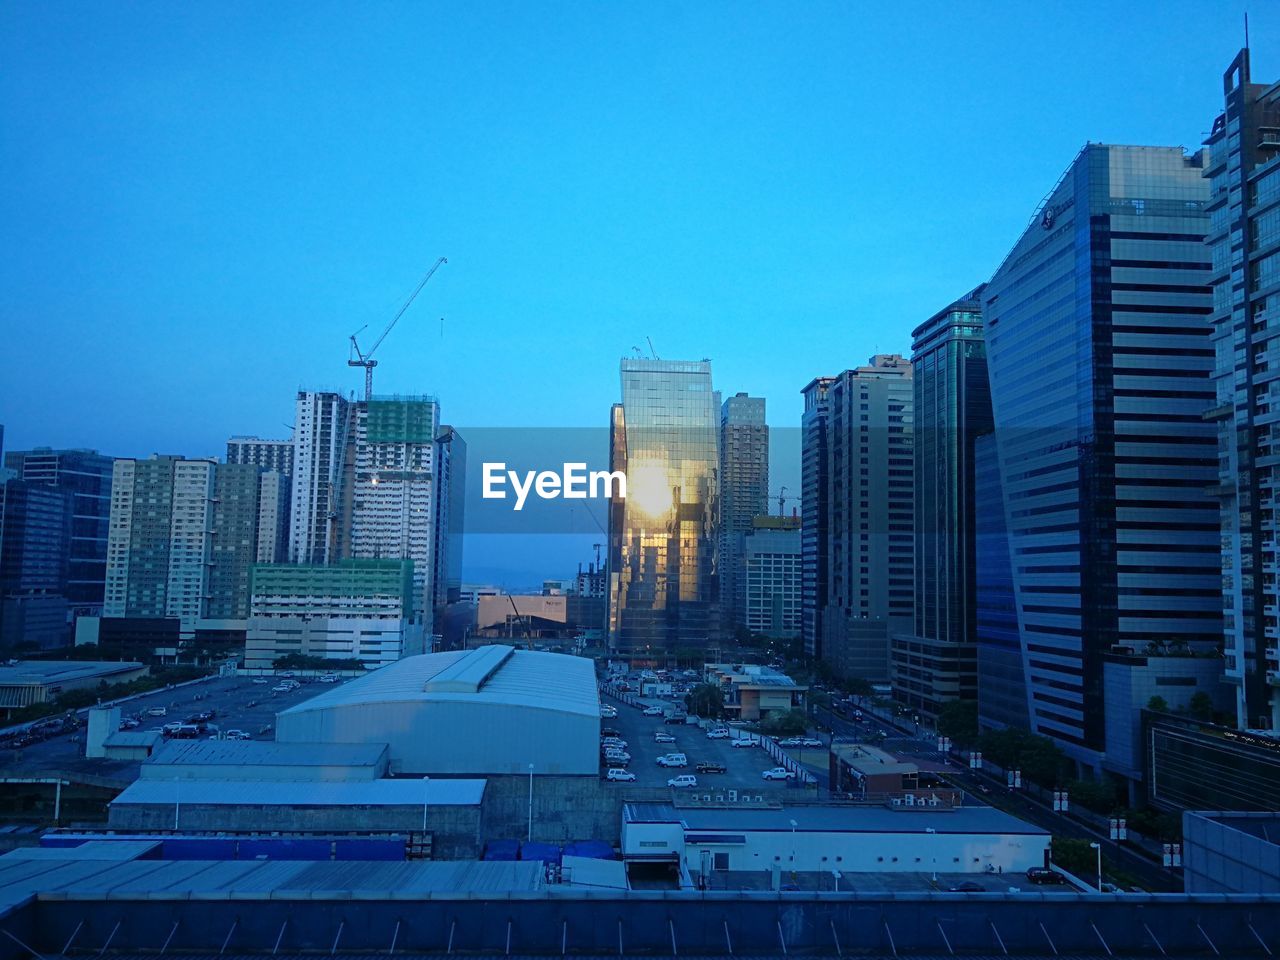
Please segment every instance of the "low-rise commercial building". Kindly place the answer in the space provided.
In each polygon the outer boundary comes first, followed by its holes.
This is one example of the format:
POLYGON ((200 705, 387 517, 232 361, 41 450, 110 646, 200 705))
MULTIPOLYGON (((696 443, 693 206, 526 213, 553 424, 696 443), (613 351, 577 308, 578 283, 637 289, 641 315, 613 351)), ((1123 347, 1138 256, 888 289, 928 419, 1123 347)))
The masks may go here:
MULTIPOLYGON (((847 743, 833 743, 829 753, 830 782, 833 791, 864 797, 887 795, 899 796, 917 790, 919 783, 919 768, 915 763, 901 760, 877 748, 861 744, 847 743)), ((947 805, 950 805, 950 791, 947 791, 947 805)), ((921 797, 927 806, 929 797, 921 797)))
POLYGON ((991 807, 922 808, 840 805, 771 805, 740 802, 736 804, 676 807, 666 803, 629 803, 624 806, 622 844, 623 859, 638 862, 671 860, 690 875, 772 873, 829 875, 833 872, 1019 872, 1046 864, 1050 833, 991 807))
POLYGON ((715 663, 705 665, 704 680, 719 687, 723 693, 725 710, 730 716, 743 720, 758 720, 775 713, 783 713, 793 709, 804 709, 808 686, 796 684, 792 678, 767 666, 752 664, 733 664, 715 663))

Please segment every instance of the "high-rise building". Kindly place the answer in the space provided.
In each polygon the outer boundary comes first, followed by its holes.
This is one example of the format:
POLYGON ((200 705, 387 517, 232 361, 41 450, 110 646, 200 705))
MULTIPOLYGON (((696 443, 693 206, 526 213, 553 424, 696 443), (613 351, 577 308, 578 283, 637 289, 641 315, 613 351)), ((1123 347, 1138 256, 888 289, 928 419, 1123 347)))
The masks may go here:
POLYGON ((227 441, 226 464, 250 464, 261 468, 261 486, 259 495, 258 544, 257 563, 283 563, 288 556, 293 467, 295 452, 295 441, 241 436, 234 436, 227 441))
POLYGON ((437 508, 435 526, 436 547, 433 567, 435 582, 434 595, 436 608, 460 601, 464 530, 466 466, 466 444, 461 435, 455 428, 444 424, 438 432, 436 439, 436 455, 438 470, 437 508))
POLYGON ((112 468, 112 458, 91 450, 37 448, 26 451, 11 451, 4 456, 4 464, 21 480, 57 488, 71 496, 71 523, 65 586, 62 592, 75 615, 101 613, 104 593, 112 468))
POLYGON ((828 431, 829 410, 828 393, 834 378, 821 377, 813 380, 803 389, 804 409, 801 422, 802 438, 801 489, 802 613, 801 634, 806 656, 822 658, 822 613, 827 603, 828 568, 827 557, 828 538, 829 456, 828 431))
POLYGON ((977 693, 975 617, 974 464, 973 445, 977 436, 990 431, 992 426, 979 286, 943 309, 913 331, 915 542, 914 628, 891 637, 893 685, 898 700, 933 717, 945 701, 960 699, 972 701, 977 693))
POLYGON ((1280 446, 1280 432, 1274 425, 1280 416, 1280 255, 1275 248, 1280 234, 1280 168, 1273 162, 1280 152, 1280 85, 1251 83, 1249 50, 1238 53, 1224 76, 1225 111, 1215 120, 1208 140, 1209 160, 1204 173, 1209 185, 1208 257, 1212 268, 1198 279, 1212 285, 1211 330, 1217 357, 1213 375, 1216 397, 1207 416, 1218 423, 1219 478, 1225 646, 1225 677, 1234 688, 1236 721, 1241 728, 1280 729, 1280 508, 1280 446))
POLYGON ((721 616, 725 625, 731 628, 746 625, 746 596, 744 574, 743 540, 752 530, 752 522, 758 516, 768 514, 769 474, 769 429, 765 421, 765 399, 738 393, 722 402, 720 417, 720 508, 717 569, 719 576, 721 616))
POLYGON ((718 589, 715 566, 715 525, 718 493, 718 404, 712 385, 710 363, 635 358, 621 361, 622 403, 612 409, 610 470, 626 473, 626 498, 610 500, 609 595, 610 645, 618 653, 640 660, 699 655, 719 642, 718 589))
POLYGON ((913 371, 910 361, 897 354, 873 356, 867 365, 842 372, 828 386, 827 459, 827 602, 822 615, 822 656, 841 675, 882 682, 890 679, 890 636, 911 629, 913 618, 913 371))
POLYGON ((241 436, 234 436, 227 441, 226 460, 227 464, 252 464, 260 467, 265 471, 276 471, 288 477, 292 477, 295 452, 295 441, 241 436))
MULTIPOLYGON (((114 463, 104 616, 111 618, 174 618, 188 631, 202 619, 243 619, 248 615, 249 571, 263 548, 259 541, 260 498, 264 477, 280 478, 251 464, 220 464, 211 459, 188 459, 172 456, 154 456, 147 460, 119 459, 114 463)), ((268 539, 276 537, 275 528, 265 532, 268 539)))
POLYGON ((435 398, 386 396, 354 404, 355 433, 350 530, 350 556, 361 559, 410 559, 413 563, 414 588, 410 605, 412 615, 424 624, 429 635, 434 608, 437 495, 436 438, 440 412, 435 398))
POLYGON ((68 604, 65 593, 73 515, 72 494, 49 485, 10 478, 0 483, 0 650, 55 647, 69 643, 68 604))
POLYGON ((330 563, 342 556, 340 517, 349 517, 350 484, 347 475, 355 465, 348 448, 351 430, 350 403, 337 392, 298 391, 296 402, 288 557, 292 563, 330 563))
POLYGON ((1031 730, 1054 738, 1082 767, 1126 774, 1107 765, 1108 726, 1126 730, 1130 719, 1106 717, 1103 660, 1114 652, 1177 656, 1196 651, 1213 652, 1223 642, 1218 507, 1205 491, 1218 479, 1214 428, 1201 417, 1213 398, 1213 351, 1205 318, 1212 308, 1203 238, 1208 229, 1209 182, 1200 176, 1204 158, 1176 148, 1088 145, 1078 154, 984 290, 983 310, 996 446, 1031 730))
POLYGON ((794 516, 764 516, 754 518, 751 532, 743 538, 742 552, 743 562, 744 626, 753 633, 777 639, 792 639, 801 635, 801 518, 794 516))

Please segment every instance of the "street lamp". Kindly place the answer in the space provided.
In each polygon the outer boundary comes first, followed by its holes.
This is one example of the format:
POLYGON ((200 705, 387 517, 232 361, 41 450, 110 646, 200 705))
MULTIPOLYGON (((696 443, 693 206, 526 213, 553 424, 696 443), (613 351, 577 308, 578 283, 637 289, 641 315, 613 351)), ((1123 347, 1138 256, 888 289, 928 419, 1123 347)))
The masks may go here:
POLYGON ((791 827, 792 843, 791 860, 793 880, 794 880, 796 871, 796 837, 797 821, 791 818, 789 821, 791 827))
POLYGON ((178 776, 174 776, 175 792, 174 818, 173 829, 174 833, 178 832, 179 826, 180 796, 180 780, 178 776))
POLYGON ((1099 842, 1091 842, 1090 847, 1096 851, 1097 863, 1097 889, 1100 894, 1102 891, 1102 859, 1101 846, 1099 842))
POLYGON ((528 811, 527 842, 531 842, 532 832, 533 808, 533 782, 534 764, 530 762, 528 766, 529 772, 528 811))

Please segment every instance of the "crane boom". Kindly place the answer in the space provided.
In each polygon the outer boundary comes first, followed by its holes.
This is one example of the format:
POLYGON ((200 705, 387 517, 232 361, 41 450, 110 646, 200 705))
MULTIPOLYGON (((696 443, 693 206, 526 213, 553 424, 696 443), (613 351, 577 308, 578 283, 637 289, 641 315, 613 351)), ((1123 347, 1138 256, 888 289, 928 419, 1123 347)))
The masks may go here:
POLYGON ((364 327, 352 334, 349 339, 355 359, 348 359, 348 366, 359 366, 365 368, 365 400, 371 400, 372 390, 373 369, 378 363, 372 356, 441 265, 447 263, 447 259, 442 256, 431 267, 400 308, 366 354, 361 350, 356 339, 357 334, 363 331, 364 327))

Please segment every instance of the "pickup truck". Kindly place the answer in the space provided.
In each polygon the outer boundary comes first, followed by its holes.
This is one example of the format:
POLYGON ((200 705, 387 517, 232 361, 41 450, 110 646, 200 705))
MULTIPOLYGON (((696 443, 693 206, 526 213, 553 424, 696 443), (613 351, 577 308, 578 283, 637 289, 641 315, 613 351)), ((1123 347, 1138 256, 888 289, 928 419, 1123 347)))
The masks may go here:
POLYGON ((702 761, 697 763, 695 768, 697 773, 710 774, 722 774, 727 772, 727 766, 721 763, 710 761, 702 761))

